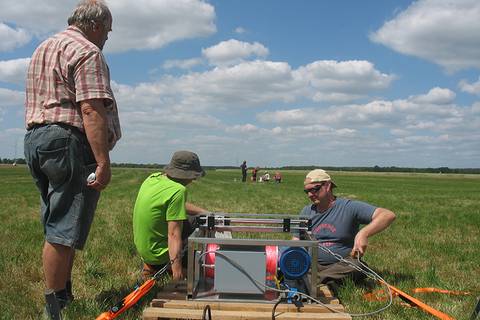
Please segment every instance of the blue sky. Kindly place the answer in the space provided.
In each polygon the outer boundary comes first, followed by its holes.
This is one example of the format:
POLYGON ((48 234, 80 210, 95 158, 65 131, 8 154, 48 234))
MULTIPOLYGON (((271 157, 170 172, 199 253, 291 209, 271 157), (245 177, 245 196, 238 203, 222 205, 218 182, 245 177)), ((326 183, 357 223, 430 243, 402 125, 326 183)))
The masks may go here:
MULTIPOLYGON (((219 0, 209 1, 187 0, 110 0, 109 4, 114 18, 113 28, 104 50, 111 72, 113 89, 119 106, 123 136, 110 156, 114 162, 167 163, 174 151, 184 149, 196 151, 204 165, 238 165, 244 160, 251 166, 315 165, 332 166, 479 167, 480 153, 480 2, 473 0, 367 1, 261 0, 219 0)), ((30 56, 37 45, 48 36, 65 28, 67 18, 77 1, 0 0, 0 158, 22 157, 24 128, 23 119, 24 79, 30 56)))

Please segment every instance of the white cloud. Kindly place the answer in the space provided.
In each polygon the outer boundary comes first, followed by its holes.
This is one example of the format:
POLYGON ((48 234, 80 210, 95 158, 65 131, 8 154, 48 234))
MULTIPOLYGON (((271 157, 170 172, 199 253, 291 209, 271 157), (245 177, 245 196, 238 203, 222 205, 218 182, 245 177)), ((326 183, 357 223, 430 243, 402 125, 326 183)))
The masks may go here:
MULTIPOLYGON (((211 35, 217 31, 214 23, 215 11, 213 6, 201 0, 137 0, 133 8, 130 0, 116 0, 108 2, 113 16, 113 29, 105 46, 105 52, 121 52, 130 50, 157 49, 175 41, 211 35)), ((56 0, 43 0, 40 6, 36 0, 3 0, 0 15, 0 21, 15 21, 17 25, 29 33, 41 38, 45 37, 49 34, 63 30, 67 25, 67 19, 73 10, 78 0, 64 0, 60 6, 56 0)))
POLYGON ((419 103, 434 104, 448 104, 452 103, 455 99, 456 95, 454 92, 449 89, 448 89, 436 87, 430 90, 427 94, 418 96, 412 97, 412 100, 419 103))
POLYGON ((2 88, 0 86, 0 123, 4 122, 4 115, 6 114, 9 109, 17 108, 24 105, 24 100, 25 96, 24 92, 2 88))
POLYGON ((16 25, 23 28, 31 34, 42 37, 49 33, 58 31, 67 26, 67 19, 78 1, 74 0, 63 0, 61 6, 57 0, 42 0, 41 5, 35 0, 24 0, 20 1, 14 0, 2 0, 2 9, 0 12, 0 21, 15 21, 16 25))
POLYGON ((30 63, 30 58, 20 58, 22 59, 8 60, 4 61, 0 61, 0 81, 4 82, 8 82, 16 84, 24 84, 28 67, 29 61, 30 63))
POLYGON ((280 134, 270 136, 271 144, 279 144, 287 141, 290 146, 294 145, 296 152, 306 152, 310 154, 318 152, 319 156, 328 153, 328 158, 335 165, 335 159, 341 163, 351 162, 358 166, 358 159, 365 159, 367 165, 436 166, 451 165, 452 161, 449 155, 455 154, 457 163, 475 163, 469 160, 480 158, 480 135, 477 130, 480 125, 480 107, 478 102, 469 107, 457 106, 454 102, 446 103, 449 94, 443 95, 438 93, 449 93, 445 89, 433 88, 428 93, 412 96, 408 98, 389 101, 375 100, 365 104, 331 106, 326 108, 320 107, 298 108, 286 110, 266 111, 256 114, 260 124, 275 126, 280 134), (382 152, 381 164, 375 155, 382 152))
POLYGON ((472 113, 476 114, 480 114, 480 102, 475 102, 472 106, 472 113))
POLYGON ((31 38, 29 34, 25 30, 20 28, 16 29, 12 28, 5 24, 0 22, 0 51, 6 51, 20 47, 24 45, 29 42, 31 38))
POLYGON ((240 34, 242 34, 246 32, 246 31, 247 30, 242 27, 238 27, 234 29, 235 33, 240 34))
POLYGON ((371 91, 384 89, 388 87, 395 78, 395 76, 382 73, 375 69, 374 65, 370 62, 366 61, 338 61, 324 60, 314 62, 302 67, 295 71, 294 77, 302 81, 306 81, 312 90, 312 99, 316 101, 338 101, 345 102, 361 98, 371 91))
POLYGON ((183 69, 187 70, 192 68, 203 63, 203 60, 199 58, 191 58, 193 59, 177 60, 168 60, 162 65, 164 69, 169 69, 176 68, 183 69))
POLYGON ((461 80, 459 83, 459 87, 461 90, 461 91, 476 95, 480 95, 480 78, 479 76, 479 80, 473 83, 469 83, 469 82, 465 80, 461 80))
POLYGON ((140 105, 142 109, 162 108, 167 107, 181 111, 196 112, 211 110, 223 111, 230 110, 239 110, 249 108, 263 108, 270 103, 289 103, 306 99, 316 102, 321 94, 324 100, 335 95, 337 101, 351 101, 357 98, 366 96, 369 92, 389 85, 394 76, 381 74, 373 65, 364 61, 351 61, 346 63, 326 61, 326 65, 334 65, 326 72, 320 72, 321 68, 311 66, 322 65, 322 60, 293 71, 286 62, 258 61, 243 62, 229 67, 217 67, 207 71, 190 73, 178 77, 172 76, 166 76, 158 81, 150 83, 142 83, 135 86, 125 86, 114 83, 117 98, 122 99, 126 105, 132 105, 136 111, 140 105))
POLYGON ((6 108, 13 107, 23 106, 25 97, 25 93, 20 91, 12 90, 4 88, 0 88, 0 110, 5 110, 6 108))
POLYGON ((221 42, 211 47, 202 50, 202 53, 211 64, 214 65, 226 66, 240 63, 246 59, 252 57, 265 57, 269 54, 269 50, 264 46, 257 42, 252 43, 242 42, 231 38, 230 40, 221 42))
POLYGON ((258 132, 259 130, 259 128, 253 124, 247 123, 248 124, 239 125, 235 125, 231 127, 227 127, 226 130, 226 132, 237 132, 241 133, 252 132, 258 132))
POLYGON ((406 135, 409 130, 425 130, 436 131, 449 130, 453 128, 459 128, 463 122, 472 123, 472 116, 475 112, 476 104, 470 109, 454 105, 452 100, 448 105, 442 95, 438 97, 434 93, 443 92, 440 88, 433 88, 429 93, 398 100, 390 101, 375 100, 365 104, 331 106, 326 109, 322 107, 259 112, 256 118, 262 123, 287 126, 296 126, 301 125, 305 126, 320 125, 329 127, 336 130, 343 128, 347 128, 361 132, 368 128, 374 129, 383 128, 388 128, 393 135, 406 135))
POLYGON ((216 27, 214 23, 215 15, 215 11, 213 6, 203 1, 197 0, 139 0, 135 2, 134 14, 132 14, 132 2, 127 0, 116 0, 109 3, 114 19, 113 31, 110 36, 104 49, 108 52, 117 52, 130 50, 153 49, 158 49, 172 42, 180 40, 207 36, 216 32, 216 27))
POLYGON ((466 68, 480 68, 480 24, 480 2, 476 0, 421 0, 413 3, 408 8, 386 23, 378 30, 370 35, 370 39, 375 42, 380 43, 394 50, 404 54, 416 56, 433 62, 442 66, 449 71, 454 71, 466 68))

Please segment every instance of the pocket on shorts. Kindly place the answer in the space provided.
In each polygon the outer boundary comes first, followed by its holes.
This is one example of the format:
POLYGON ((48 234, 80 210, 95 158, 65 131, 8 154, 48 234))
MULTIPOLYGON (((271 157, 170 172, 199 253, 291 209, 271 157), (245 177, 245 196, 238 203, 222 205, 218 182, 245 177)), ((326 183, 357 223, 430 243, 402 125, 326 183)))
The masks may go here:
POLYGON ((43 146, 38 149, 39 164, 41 170, 47 177, 51 186, 55 189, 59 187, 68 180, 71 174, 71 167, 68 155, 69 151, 68 145, 70 139, 66 137, 52 140, 48 144, 43 146))

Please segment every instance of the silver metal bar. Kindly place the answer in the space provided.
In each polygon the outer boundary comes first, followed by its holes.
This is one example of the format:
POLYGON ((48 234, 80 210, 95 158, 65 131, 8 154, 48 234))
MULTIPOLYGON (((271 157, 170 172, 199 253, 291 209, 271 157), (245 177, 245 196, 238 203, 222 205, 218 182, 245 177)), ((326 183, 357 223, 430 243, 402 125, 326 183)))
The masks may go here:
MULTIPOLYGON (((279 227, 259 226, 226 226, 218 225, 213 228, 217 231, 232 231, 253 232, 283 232, 283 227, 279 227)), ((305 227, 291 227, 290 231, 301 230, 307 230, 307 228, 305 227)))
POLYGON ((187 294, 188 298, 193 296, 194 278, 194 267, 195 263, 194 258, 195 242, 194 242, 189 239, 188 240, 188 253, 187 259, 188 257, 187 264, 187 294))
POLYGON ((256 217, 261 216, 259 217, 284 218, 299 218, 298 214, 280 213, 233 213, 215 212, 211 212, 206 214, 207 215, 224 216, 231 217, 235 216, 240 217, 248 217, 253 216, 251 217, 256 217))
POLYGON ((190 236, 189 241, 206 244, 211 243, 222 245, 234 245, 257 246, 261 246, 270 245, 279 246, 302 247, 309 247, 314 246, 316 247, 318 243, 316 241, 304 240, 283 240, 261 239, 223 239, 195 237, 190 236))
POLYGON ((317 295, 318 290, 317 286, 318 278, 317 274, 318 254, 318 245, 316 241, 315 244, 311 246, 311 275, 311 290, 310 295, 315 298, 317 298, 318 294, 317 295))
MULTIPOLYGON (((243 223, 248 224, 246 223, 265 224, 283 224, 284 220, 283 219, 279 219, 257 218, 253 219, 243 218, 237 218, 219 217, 215 217, 215 221, 223 221, 227 220, 231 223, 243 223)), ((308 219, 303 220, 301 219, 291 219, 289 224, 294 224, 307 223, 308 219)))

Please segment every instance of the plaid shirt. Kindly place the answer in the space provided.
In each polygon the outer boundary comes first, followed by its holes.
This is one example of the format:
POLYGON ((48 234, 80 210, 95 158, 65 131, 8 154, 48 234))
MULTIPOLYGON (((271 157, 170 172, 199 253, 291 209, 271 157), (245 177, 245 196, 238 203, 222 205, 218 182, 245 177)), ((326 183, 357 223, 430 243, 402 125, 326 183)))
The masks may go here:
POLYGON ((83 32, 75 26, 70 26, 64 31, 44 41, 35 51, 31 59, 27 74, 25 112, 26 129, 32 128, 35 124, 56 123, 64 123, 78 128, 84 133, 83 121, 79 102, 89 99, 103 99, 107 113, 108 125, 108 139, 110 150, 121 137, 121 132, 116 103, 110 84, 110 77, 109 70, 104 57, 100 49, 86 38, 83 32))

